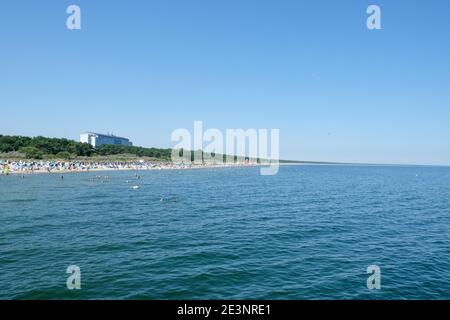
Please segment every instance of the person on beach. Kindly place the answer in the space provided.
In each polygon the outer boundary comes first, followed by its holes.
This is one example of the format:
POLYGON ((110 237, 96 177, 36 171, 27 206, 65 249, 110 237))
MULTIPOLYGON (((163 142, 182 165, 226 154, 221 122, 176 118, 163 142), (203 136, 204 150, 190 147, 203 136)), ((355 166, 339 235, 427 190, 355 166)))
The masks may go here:
POLYGON ((7 161, 4 165, 3 170, 3 174, 7 176, 8 174, 9 176, 9 161, 7 161))

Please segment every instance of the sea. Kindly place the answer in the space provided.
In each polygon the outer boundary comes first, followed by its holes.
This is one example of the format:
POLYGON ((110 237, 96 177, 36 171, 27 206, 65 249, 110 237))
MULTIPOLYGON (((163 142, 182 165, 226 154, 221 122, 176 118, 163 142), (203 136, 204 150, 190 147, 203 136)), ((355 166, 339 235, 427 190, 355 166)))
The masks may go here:
POLYGON ((258 167, 220 168, 181 170, 99 172, 60 174, 9 175, 0 177, 0 299, 315 299, 450 299, 450 167, 405 166, 285 165, 275 176, 262 176, 258 167), (74 277, 73 265, 79 268, 74 277), (79 280, 79 287, 72 287, 79 280))

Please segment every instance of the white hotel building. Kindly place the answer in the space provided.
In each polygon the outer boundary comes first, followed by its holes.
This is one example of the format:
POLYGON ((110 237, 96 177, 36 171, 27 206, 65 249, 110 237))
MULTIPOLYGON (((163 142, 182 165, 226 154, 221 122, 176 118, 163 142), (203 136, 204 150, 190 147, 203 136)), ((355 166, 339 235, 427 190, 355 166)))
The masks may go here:
POLYGON ((84 143, 88 143, 92 145, 93 147, 97 147, 103 145, 115 145, 132 146, 132 142, 128 139, 126 138, 120 137, 110 134, 102 134, 90 132, 87 132, 80 135, 80 142, 84 143))

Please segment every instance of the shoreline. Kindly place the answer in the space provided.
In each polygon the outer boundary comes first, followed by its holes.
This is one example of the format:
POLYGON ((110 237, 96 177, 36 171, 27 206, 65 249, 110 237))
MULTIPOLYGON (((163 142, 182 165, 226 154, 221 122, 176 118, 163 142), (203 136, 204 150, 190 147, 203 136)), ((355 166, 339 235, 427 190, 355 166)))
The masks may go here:
MULTIPOLYGON (((130 171, 148 171, 171 170, 183 170, 206 169, 257 167, 266 167, 270 165, 269 163, 227 163, 184 164, 150 162, 138 163, 134 162, 106 163, 77 161, 67 162, 61 161, 55 162, 61 164, 70 164, 69 166, 61 165, 54 167, 43 165, 45 163, 56 163, 52 161, 26 162, 10 162, 9 167, 6 174, 4 168, 5 161, 0 159, 0 176, 15 175, 52 174, 67 174, 105 172, 130 171), (16 163, 20 163, 22 166, 17 167, 16 163)), ((333 166, 370 167, 374 166, 379 167, 444 167, 449 168, 450 166, 434 165, 395 165, 373 164, 351 164, 304 162, 291 163, 278 162, 278 166, 333 166)))
POLYGON ((105 172, 132 171, 148 171, 171 170, 211 169, 220 168, 257 167, 267 165, 269 164, 247 163, 238 163, 228 164, 224 163, 216 164, 185 164, 163 163, 129 163, 125 162, 117 163, 103 163, 71 162, 59 162, 42 161, 38 162, 13 162, 7 165, 9 168, 5 171, 3 167, 6 162, 0 163, 0 176, 15 175, 50 174, 67 174, 105 172))

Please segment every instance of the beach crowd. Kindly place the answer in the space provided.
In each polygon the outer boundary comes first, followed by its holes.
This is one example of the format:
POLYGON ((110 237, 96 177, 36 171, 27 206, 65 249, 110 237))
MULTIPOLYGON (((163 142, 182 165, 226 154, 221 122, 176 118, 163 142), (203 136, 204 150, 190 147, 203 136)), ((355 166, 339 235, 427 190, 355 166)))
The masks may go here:
POLYGON ((225 164, 214 165, 208 164, 195 164, 191 163, 183 164, 177 164, 170 162, 148 162, 143 160, 128 162, 98 162, 76 161, 16 161, 0 160, 0 171, 3 175, 7 175, 11 173, 17 173, 21 174, 32 173, 56 173, 81 172, 115 170, 144 170, 179 169, 186 169, 200 167, 205 167, 230 166, 225 164))

